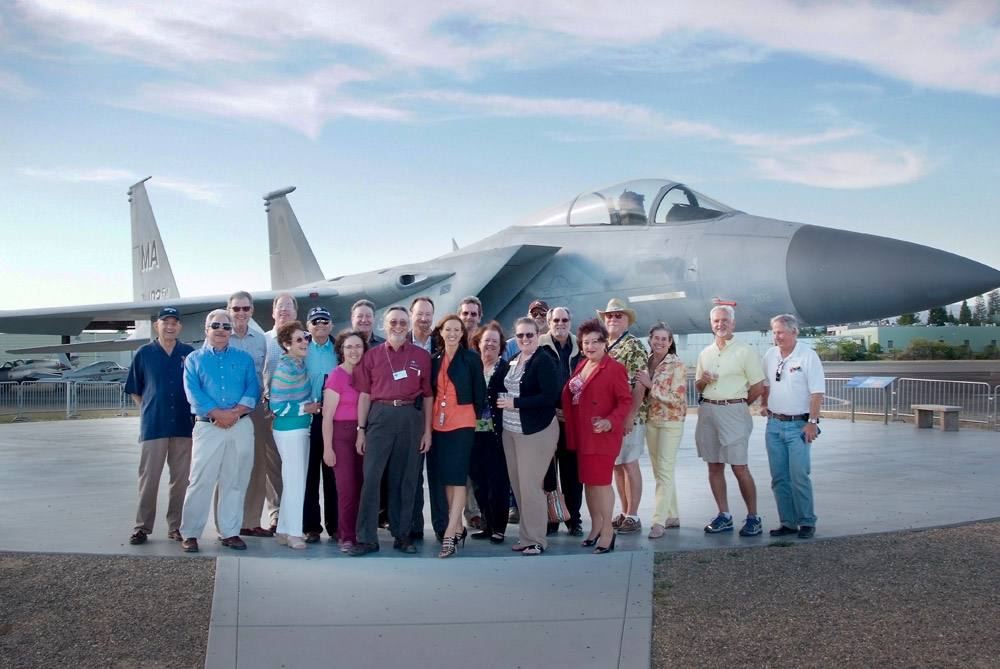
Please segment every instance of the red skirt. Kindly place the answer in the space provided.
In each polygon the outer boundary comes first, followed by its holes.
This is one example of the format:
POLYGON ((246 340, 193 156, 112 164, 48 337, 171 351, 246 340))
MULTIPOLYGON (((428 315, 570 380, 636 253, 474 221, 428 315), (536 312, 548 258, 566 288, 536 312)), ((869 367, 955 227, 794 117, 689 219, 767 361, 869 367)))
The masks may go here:
POLYGON ((593 454, 578 454, 578 474, 580 483, 587 485, 600 486, 611 485, 613 477, 613 469, 617 455, 593 454))

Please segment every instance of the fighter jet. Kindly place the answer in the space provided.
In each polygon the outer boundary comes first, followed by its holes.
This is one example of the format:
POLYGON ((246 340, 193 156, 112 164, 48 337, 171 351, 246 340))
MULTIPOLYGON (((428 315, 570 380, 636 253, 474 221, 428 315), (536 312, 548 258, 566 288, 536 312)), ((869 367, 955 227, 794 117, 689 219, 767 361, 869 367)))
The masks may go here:
MULTIPOLYGON (((643 179, 583 192, 564 204, 528 218, 478 242, 427 261, 326 279, 287 199, 294 186, 264 195, 269 235, 272 291, 253 292, 260 327, 270 328, 270 302, 279 291, 296 295, 301 313, 318 304, 329 308, 340 328, 348 323, 350 305, 363 296, 383 309, 424 294, 433 297, 439 314, 455 310, 462 296, 478 295, 487 316, 509 326, 536 299, 571 308, 578 323, 614 297, 625 299, 638 314, 637 332, 662 319, 678 334, 708 331, 708 310, 720 303, 735 304, 739 329, 766 330, 773 314, 794 313, 803 323, 817 325, 875 319, 951 303, 1000 286, 1000 271, 951 253, 895 239, 767 218, 742 212, 672 180, 643 179)), ((122 328, 135 322, 147 328, 164 301, 179 308, 185 316, 198 317, 226 303, 227 295, 180 298, 142 180, 130 188, 135 302, 0 312, 0 332, 76 334, 85 329, 122 328)), ((136 346, 139 338, 116 345, 136 346)))

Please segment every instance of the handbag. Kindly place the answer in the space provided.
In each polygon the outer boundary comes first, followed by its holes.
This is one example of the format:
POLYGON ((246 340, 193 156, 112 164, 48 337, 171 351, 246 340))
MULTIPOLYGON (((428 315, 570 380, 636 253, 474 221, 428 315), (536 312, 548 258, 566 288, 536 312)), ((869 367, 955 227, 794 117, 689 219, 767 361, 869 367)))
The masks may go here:
POLYGON ((548 521, 554 523, 563 522, 567 520, 569 516, 566 510, 566 504, 565 499, 560 487, 557 484, 557 489, 552 491, 546 491, 546 498, 548 514, 548 521))

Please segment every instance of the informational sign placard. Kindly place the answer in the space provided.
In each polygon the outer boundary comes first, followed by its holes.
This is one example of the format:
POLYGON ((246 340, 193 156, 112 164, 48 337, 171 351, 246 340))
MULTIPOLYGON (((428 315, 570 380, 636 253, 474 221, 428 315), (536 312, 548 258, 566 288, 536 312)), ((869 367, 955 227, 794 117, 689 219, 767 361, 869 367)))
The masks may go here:
POLYGON ((869 376, 857 376, 851 378, 844 386, 844 388, 871 388, 884 389, 893 383, 897 377, 869 376))

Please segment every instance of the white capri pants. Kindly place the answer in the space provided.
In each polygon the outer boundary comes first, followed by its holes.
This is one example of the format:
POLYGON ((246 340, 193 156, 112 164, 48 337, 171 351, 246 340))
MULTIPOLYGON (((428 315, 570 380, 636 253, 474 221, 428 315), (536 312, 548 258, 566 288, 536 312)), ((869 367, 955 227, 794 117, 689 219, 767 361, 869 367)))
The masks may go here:
POLYGON ((277 533, 295 537, 303 537, 303 512, 310 443, 310 429, 305 428, 292 430, 274 430, 273 435, 281 460, 282 493, 277 528, 277 533))

